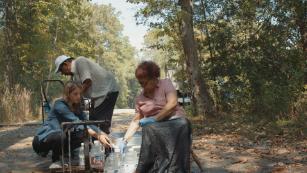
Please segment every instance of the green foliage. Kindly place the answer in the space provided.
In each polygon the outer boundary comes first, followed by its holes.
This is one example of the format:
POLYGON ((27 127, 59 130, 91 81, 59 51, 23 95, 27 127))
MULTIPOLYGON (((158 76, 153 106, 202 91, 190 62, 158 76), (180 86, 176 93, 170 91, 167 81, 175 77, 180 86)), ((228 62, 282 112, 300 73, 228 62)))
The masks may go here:
POLYGON ((122 31, 123 27, 118 20, 118 15, 112 7, 103 5, 98 6, 92 4, 86 0, 51 0, 30 1, 6 0, 0 3, 0 52, 1 56, 0 61, 0 72, 5 75, 0 76, 0 93, 4 93, 7 88, 11 89, 17 84, 27 89, 32 91, 31 102, 33 111, 38 110, 37 107, 40 100, 40 82, 44 79, 68 79, 54 74, 54 59, 61 54, 66 54, 73 57, 82 56, 94 59, 103 66, 114 72, 121 87, 121 93, 118 102, 118 107, 125 107, 132 100, 129 94, 133 94, 137 88, 128 89, 133 85, 133 76, 135 63, 134 59, 135 51, 129 44, 128 39, 122 35, 122 31))
MULTIPOLYGON (((306 1, 272 1, 268 0, 258 1, 237 1, 215 0, 194 0, 194 32, 201 58, 202 73, 207 81, 214 96, 214 100, 220 112, 225 112, 252 115, 262 118, 275 119, 288 117, 302 93, 306 76, 306 31, 303 29, 307 22, 306 13, 306 1)), ((159 34, 152 34, 148 36, 152 41, 148 49, 148 56, 153 55, 158 59, 164 59, 156 61, 169 63, 175 61, 177 65, 182 64, 182 46, 178 40, 180 33, 178 29, 180 13, 177 2, 171 1, 166 2, 143 0, 129 0, 129 2, 143 5, 136 15, 138 21, 160 30, 159 34), (163 48, 177 52, 178 58, 174 58, 163 52, 163 48), (160 40, 167 36, 173 41, 164 42, 161 46, 160 40)), ((184 69, 177 66, 175 78, 179 81, 186 73, 184 69)))
MULTIPOLYGON (((287 122, 290 114, 297 114, 292 110, 300 108, 305 111, 300 111, 297 122, 304 119, 306 110, 302 109, 304 94, 307 68, 306 53, 306 1, 301 0, 291 1, 264 0, 259 1, 197 0, 193 2, 194 12, 194 33, 198 46, 203 77, 208 83, 215 102, 220 112, 252 115, 256 118, 268 118, 287 122)), ((67 54, 73 57, 84 56, 94 60, 114 73, 121 87, 121 92, 116 106, 121 108, 134 106, 134 98, 140 87, 134 78, 134 68, 136 64, 134 57, 136 52, 129 44, 128 39, 122 35, 123 26, 118 19, 118 14, 111 6, 99 5, 94 5, 85 0, 48 0, 33 1, 5 0, 0 2, 0 74, 0 93, 3 94, 8 88, 11 92, 18 83, 21 87, 32 91, 32 104, 33 110, 40 99, 40 81, 49 78, 60 78, 53 73, 53 63, 55 57, 61 54, 67 54)), ((186 71, 186 63, 181 44, 179 27, 182 23, 180 19, 182 15, 179 4, 175 1, 129 0, 127 1, 142 6, 136 15, 138 23, 147 24, 152 27, 145 39, 145 48, 142 53, 146 59, 152 59, 158 62, 162 70, 162 75, 168 76, 171 71, 173 81, 177 82, 180 90, 192 92, 191 80, 186 71)))
POLYGON ((235 2, 229 1, 225 4, 221 2, 222 10, 210 8, 215 2, 209 2, 208 7, 212 14, 208 15, 208 30, 210 34, 211 45, 214 50, 214 57, 206 60, 204 64, 204 72, 210 74, 211 78, 214 82, 214 86, 221 109, 225 111, 246 109, 263 117, 276 118, 289 112, 294 102, 303 91, 304 63, 304 58, 302 48, 298 47, 300 39, 295 38, 296 33, 289 22, 286 15, 287 11, 281 11, 274 9, 274 5, 268 2, 260 4, 249 2, 235 2), (239 9, 231 12, 230 7, 236 7, 239 9))
POLYGON ((136 81, 132 79, 134 79, 134 69, 136 65, 136 62, 134 58, 135 52, 134 48, 129 44, 128 38, 122 35, 123 26, 118 19, 118 15, 115 11, 111 6, 97 5, 92 6, 93 15, 90 20, 91 26, 94 26, 91 32, 92 38, 96 38, 96 52, 94 56, 92 56, 97 62, 114 73, 116 77, 120 87, 120 94, 117 103, 117 107, 122 108, 127 108, 129 103, 134 102, 132 97, 137 89, 135 86, 136 81))

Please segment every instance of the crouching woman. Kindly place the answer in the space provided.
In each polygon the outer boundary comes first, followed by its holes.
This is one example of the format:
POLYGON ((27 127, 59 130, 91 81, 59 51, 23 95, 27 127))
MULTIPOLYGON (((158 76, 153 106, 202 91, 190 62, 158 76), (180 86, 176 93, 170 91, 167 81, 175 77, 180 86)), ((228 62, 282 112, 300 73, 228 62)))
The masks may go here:
MULTIPOLYGON (((68 143, 67 133, 63 133, 64 136, 62 136, 62 130, 66 131, 66 129, 61 129, 61 122, 78 122, 86 119, 86 115, 81 109, 80 102, 81 104, 81 85, 73 82, 69 82, 65 84, 64 89, 63 97, 55 101, 55 102, 48 115, 47 119, 42 126, 37 131, 32 143, 32 147, 37 154, 41 156, 46 157, 50 150, 52 151, 52 157, 53 167, 60 167, 60 157, 62 153, 61 142, 61 138, 64 137, 64 152, 67 153, 68 147, 67 143, 68 143)), ((75 129, 71 133, 71 137, 70 144, 72 151, 80 146, 83 141, 83 126, 80 125, 72 127, 75 129)), ((90 125, 88 129, 89 134, 97 139, 106 146, 110 146, 110 140, 107 134, 102 131, 96 126, 90 125)))

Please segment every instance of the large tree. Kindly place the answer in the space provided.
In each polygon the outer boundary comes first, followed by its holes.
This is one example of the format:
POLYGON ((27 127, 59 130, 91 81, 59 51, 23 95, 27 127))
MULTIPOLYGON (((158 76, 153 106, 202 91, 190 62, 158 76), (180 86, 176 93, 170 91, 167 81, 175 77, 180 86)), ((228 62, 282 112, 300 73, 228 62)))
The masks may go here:
POLYGON ((197 45, 195 41, 194 35, 193 20, 193 15, 192 0, 180 0, 179 3, 182 10, 181 14, 182 18, 182 21, 180 25, 182 37, 182 43, 184 51, 186 58, 186 63, 188 72, 190 73, 193 84, 194 93, 196 98, 198 98, 197 101, 199 113, 204 116, 204 111, 207 116, 215 116, 217 113, 212 99, 209 93, 209 88, 207 84, 202 76, 200 68, 200 63, 199 56, 197 50, 197 45))
POLYGON ((192 5, 192 1, 179 1, 179 4, 173 1, 164 1, 132 0, 128 1, 136 4, 142 2, 143 6, 137 14, 138 18, 142 22, 146 23, 153 27, 162 29, 164 33, 170 36, 175 40, 180 41, 180 48, 183 53, 185 61, 185 65, 187 70, 188 75, 187 75, 190 79, 193 93, 197 101, 198 110, 201 115, 205 115, 206 114, 212 116, 216 115, 216 110, 211 96, 209 93, 209 86, 206 84, 205 79, 199 67, 200 63, 197 51, 197 46, 194 39, 193 16, 192 5))
MULTIPOLYGON (((138 22, 148 24, 152 27, 161 29, 160 38, 164 33, 184 46, 184 56, 186 68, 193 67, 201 69, 193 71, 188 70, 188 75, 193 88, 197 86, 198 79, 204 80, 207 85, 203 85, 208 93, 201 91, 202 96, 210 95, 214 96, 209 103, 213 100, 219 111, 244 114, 249 113, 263 117, 274 118, 287 115, 292 109, 297 99, 303 94, 306 77, 306 29, 306 1, 282 1, 270 0, 256 1, 210 0, 180 1, 166 1, 128 0, 134 3, 143 3, 137 15, 138 22)), ((169 44, 164 47, 171 47, 182 52, 182 47, 169 44)))

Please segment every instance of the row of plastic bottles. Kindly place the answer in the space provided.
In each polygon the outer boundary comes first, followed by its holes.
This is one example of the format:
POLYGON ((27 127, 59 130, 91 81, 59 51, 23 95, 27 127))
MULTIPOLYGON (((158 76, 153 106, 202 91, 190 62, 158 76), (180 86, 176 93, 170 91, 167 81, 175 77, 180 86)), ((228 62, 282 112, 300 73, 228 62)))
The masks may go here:
MULTIPOLYGON (((93 144, 90 153, 89 152, 90 157, 90 163, 92 168, 103 169, 104 165, 104 152, 103 147, 99 141, 94 141, 94 146, 93 144)), ((79 152, 79 165, 82 169, 85 165, 84 152, 84 143, 81 143, 81 146, 79 152)))
POLYGON ((104 171, 107 173, 131 173, 135 171, 138 160, 138 156, 137 152, 132 150, 128 151, 123 154, 122 154, 118 151, 120 150, 115 148, 115 152, 110 153, 106 160, 105 165, 104 171))
MULTIPOLYGON (((90 163, 92 168, 103 169, 105 173, 125 173, 134 172, 138 161, 138 153, 134 148, 130 148, 128 151, 123 154, 121 154, 119 149, 117 148, 114 149, 114 152, 111 152, 105 161, 105 155, 103 146, 101 145, 99 141, 94 141, 94 144, 91 149, 90 154, 90 163)), ((79 152, 79 165, 81 168, 84 167, 84 145, 82 142, 79 152)))

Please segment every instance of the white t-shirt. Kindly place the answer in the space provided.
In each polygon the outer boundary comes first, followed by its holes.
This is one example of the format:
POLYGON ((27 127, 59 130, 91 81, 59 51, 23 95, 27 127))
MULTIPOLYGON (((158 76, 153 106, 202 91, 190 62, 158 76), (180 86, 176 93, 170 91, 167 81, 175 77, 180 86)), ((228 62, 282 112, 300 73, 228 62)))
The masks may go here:
POLYGON ((71 72, 72 70, 73 76, 73 80, 77 82, 82 84, 86 79, 91 79, 92 83, 91 87, 84 93, 84 96, 93 99, 95 99, 95 107, 96 107, 102 103, 105 99, 108 93, 112 92, 116 92, 119 91, 119 87, 115 79, 114 75, 110 72, 106 70, 98 64, 87 58, 81 56, 72 61, 71 72))

